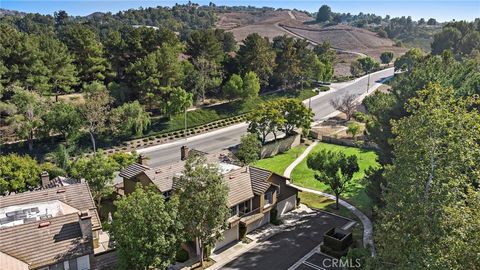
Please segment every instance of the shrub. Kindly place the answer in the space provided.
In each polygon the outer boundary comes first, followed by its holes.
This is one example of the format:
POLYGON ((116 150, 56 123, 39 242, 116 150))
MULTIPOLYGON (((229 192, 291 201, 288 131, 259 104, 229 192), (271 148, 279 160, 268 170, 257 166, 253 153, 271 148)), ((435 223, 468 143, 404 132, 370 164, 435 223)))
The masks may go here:
POLYGON ((188 252, 183 249, 181 249, 177 251, 176 256, 176 261, 179 262, 184 262, 188 260, 189 258, 188 252))
POLYGON ((239 229, 239 236, 241 240, 244 240, 246 236, 247 232, 247 228, 246 227, 241 225, 239 229))
POLYGON ((353 114, 354 119, 358 121, 358 122, 362 122, 363 123, 367 122, 368 118, 367 115, 361 112, 358 111, 353 114))

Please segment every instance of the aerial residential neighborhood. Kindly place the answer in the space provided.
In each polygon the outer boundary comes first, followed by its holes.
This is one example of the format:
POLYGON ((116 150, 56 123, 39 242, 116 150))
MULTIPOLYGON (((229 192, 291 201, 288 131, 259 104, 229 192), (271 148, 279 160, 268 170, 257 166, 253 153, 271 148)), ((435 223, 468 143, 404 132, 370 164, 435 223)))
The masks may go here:
POLYGON ((200 1, 28 1, 2 0, 0 6, 0 270, 23 270, 204 269, 217 270, 438 269, 480 269, 480 2, 476 1, 200 1))

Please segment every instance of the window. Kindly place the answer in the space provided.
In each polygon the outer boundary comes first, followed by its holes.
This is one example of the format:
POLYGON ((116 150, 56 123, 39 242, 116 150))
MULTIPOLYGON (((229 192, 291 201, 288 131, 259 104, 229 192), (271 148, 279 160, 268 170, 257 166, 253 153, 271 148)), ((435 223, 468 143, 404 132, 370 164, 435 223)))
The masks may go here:
POLYGON ((169 199, 171 195, 171 190, 164 192, 163 194, 165 198, 165 199, 169 199))
POLYGON ((267 206, 271 204, 273 204, 273 199, 272 192, 268 192, 264 194, 265 204, 265 206, 267 206))
POLYGON ((251 207, 250 200, 244 202, 240 204, 239 203, 240 211, 241 213, 245 214, 251 212, 251 207))
POLYGON ((230 210, 230 217, 232 217, 238 215, 238 206, 233 206, 235 207, 231 207, 230 210))

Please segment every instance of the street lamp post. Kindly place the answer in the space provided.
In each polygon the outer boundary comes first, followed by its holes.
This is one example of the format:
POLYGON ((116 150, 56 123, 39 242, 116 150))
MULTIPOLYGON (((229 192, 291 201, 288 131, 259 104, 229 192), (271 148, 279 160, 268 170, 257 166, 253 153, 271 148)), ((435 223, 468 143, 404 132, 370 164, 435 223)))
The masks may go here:
POLYGON ((184 114, 184 125, 185 129, 184 132, 184 137, 186 141, 187 139, 187 109, 185 105, 184 114))
POLYGON ((369 92, 370 82, 370 73, 368 73, 367 90, 366 88, 366 92, 368 93, 369 92))

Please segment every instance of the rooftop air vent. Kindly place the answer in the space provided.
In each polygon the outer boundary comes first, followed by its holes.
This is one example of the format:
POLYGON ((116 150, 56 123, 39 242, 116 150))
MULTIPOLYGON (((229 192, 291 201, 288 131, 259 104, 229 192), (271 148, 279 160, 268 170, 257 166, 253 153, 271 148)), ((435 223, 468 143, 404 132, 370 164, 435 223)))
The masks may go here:
POLYGON ((50 225, 50 222, 48 221, 43 222, 39 223, 38 228, 42 228, 46 227, 50 225))
POLYGON ((58 189, 57 192, 58 193, 64 193, 66 191, 63 187, 62 189, 58 189))

